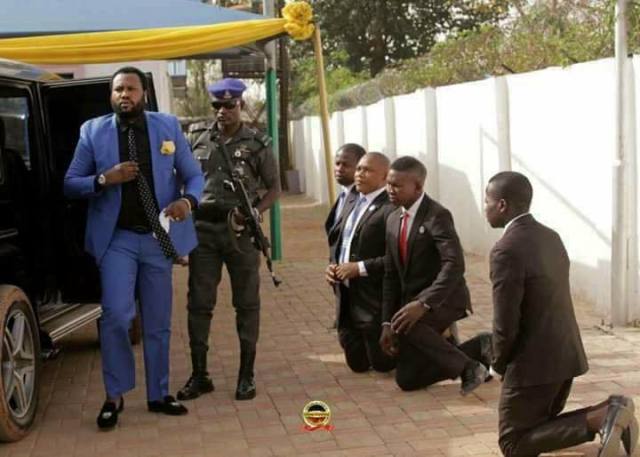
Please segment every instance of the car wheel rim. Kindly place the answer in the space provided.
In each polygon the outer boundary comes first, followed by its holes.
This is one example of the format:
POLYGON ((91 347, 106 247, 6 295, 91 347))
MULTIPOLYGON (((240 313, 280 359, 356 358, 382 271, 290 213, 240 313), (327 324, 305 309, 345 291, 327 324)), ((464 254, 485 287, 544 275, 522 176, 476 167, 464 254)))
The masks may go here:
POLYGON ((26 314, 19 309, 14 309, 7 317, 3 331, 2 358, 2 376, 5 401, 13 417, 20 420, 27 415, 33 401, 35 390, 35 363, 33 334, 26 314))

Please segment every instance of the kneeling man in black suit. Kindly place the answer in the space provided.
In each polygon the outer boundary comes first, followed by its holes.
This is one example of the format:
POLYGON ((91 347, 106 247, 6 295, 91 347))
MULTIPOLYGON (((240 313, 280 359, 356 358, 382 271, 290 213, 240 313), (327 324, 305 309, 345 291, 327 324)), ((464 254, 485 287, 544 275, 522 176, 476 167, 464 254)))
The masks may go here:
POLYGON ((591 441, 600 433, 603 442, 598 457, 617 457, 621 440, 628 455, 632 455, 638 438, 638 424, 634 416, 634 405, 630 398, 614 394, 600 404, 561 414, 569 395, 574 377, 584 374, 588 367, 570 294, 569 275, 570 262, 562 241, 556 232, 536 221, 529 211, 533 193, 531 184, 524 175, 514 172, 500 172, 491 179, 486 189, 485 210, 487 221, 493 228, 504 228, 504 233, 492 250, 490 260, 494 310, 493 338, 494 348, 493 368, 503 379, 499 407, 499 445, 505 457, 529 457, 591 441))
POLYGON ((388 217, 386 231, 386 245, 381 345, 386 354, 397 357, 396 382, 402 390, 420 389, 446 379, 461 378, 461 394, 466 395, 489 378, 487 367, 491 358, 491 336, 481 335, 460 346, 451 343, 443 333, 455 322, 466 317, 471 310, 470 296, 464 277, 465 264, 463 252, 450 212, 424 192, 427 170, 421 162, 411 157, 401 157, 392 164, 387 180, 390 201, 399 207, 388 217))
POLYGON ((383 372, 391 370, 395 367, 395 360, 384 353, 378 344, 381 328, 382 281, 384 272, 385 236, 385 226, 387 217, 394 208, 390 203, 385 188, 389 162, 386 156, 377 152, 372 152, 363 156, 358 162, 355 173, 355 185, 358 192, 357 199, 344 218, 339 230, 337 247, 332 252, 333 257, 326 271, 326 280, 333 286, 336 293, 338 321, 337 325, 340 343, 344 351, 348 366, 355 372, 364 372, 370 368, 383 372))

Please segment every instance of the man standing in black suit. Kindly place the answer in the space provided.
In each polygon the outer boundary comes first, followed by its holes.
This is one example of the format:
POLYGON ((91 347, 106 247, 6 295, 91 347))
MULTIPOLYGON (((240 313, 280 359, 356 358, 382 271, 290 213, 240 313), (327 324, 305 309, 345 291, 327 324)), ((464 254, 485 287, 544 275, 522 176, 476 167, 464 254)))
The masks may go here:
POLYGON ((389 371, 395 367, 395 359, 382 352, 379 343, 381 328, 382 281, 384 273, 385 233, 386 218, 395 209, 389 202, 385 188, 389 162, 386 156, 377 152, 372 152, 363 156, 358 163, 355 174, 355 186, 358 192, 358 199, 341 226, 337 245, 326 271, 326 279, 336 292, 339 342, 344 350, 348 366, 355 372, 364 372, 370 368, 384 372, 389 371))
POLYGON ((445 379, 461 378, 461 393, 465 396, 488 378, 487 364, 490 357, 490 338, 482 338, 458 347, 448 341, 443 334, 453 323, 467 316, 471 303, 464 276, 465 266, 463 252, 449 211, 424 193, 427 170, 420 161, 411 157, 402 157, 393 162, 387 180, 387 189, 390 201, 399 207, 387 219, 381 345, 388 355, 397 356, 396 382, 402 390, 419 389, 445 379), (477 359, 483 359, 485 364, 480 363, 477 359))
POLYGON ((493 228, 504 228, 504 233, 491 252, 490 262, 494 309, 493 337, 494 351, 493 368, 503 379, 499 407, 499 446, 506 457, 527 457, 592 441, 599 432, 603 442, 598 457, 616 457, 621 439, 628 454, 632 454, 638 438, 638 424, 633 415, 634 405, 630 398, 615 394, 600 404, 562 414, 574 378, 585 373, 588 367, 570 294, 569 275, 570 262, 562 241, 556 232, 536 221, 529 212, 533 192, 530 182, 524 175, 514 172, 500 172, 491 179, 486 189, 485 210, 487 221, 493 228))

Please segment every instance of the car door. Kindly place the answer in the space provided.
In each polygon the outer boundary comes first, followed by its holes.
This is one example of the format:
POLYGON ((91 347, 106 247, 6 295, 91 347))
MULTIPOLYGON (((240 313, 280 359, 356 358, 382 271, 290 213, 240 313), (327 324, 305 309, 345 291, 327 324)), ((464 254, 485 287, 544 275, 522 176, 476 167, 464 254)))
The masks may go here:
MULTIPOLYGON (((109 77, 100 78, 50 81, 40 85, 49 154, 51 158, 51 172, 54 185, 62 188, 64 176, 73 156, 82 123, 91 118, 111 113, 109 77)), ((84 235, 88 205, 86 200, 76 200, 66 199, 62 194, 56 205, 55 226, 55 236, 58 241, 56 256, 59 263, 58 280, 64 302, 98 302, 100 298, 100 282, 95 262, 84 250, 84 235)), ((151 74, 147 74, 149 85, 147 93, 147 110, 157 111, 157 102, 151 74)))
POLYGON ((37 82, 8 77, 0 77, 0 215, 0 283, 8 283, 18 285, 33 299, 41 294, 45 280, 42 265, 46 264, 48 240, 45 230, 47 218, 42 209, 46 207, 44 189, 49 186, 47 170, 48 164, 42 153, 44 146, 40 135, 41 125, 37 100, 37 82))

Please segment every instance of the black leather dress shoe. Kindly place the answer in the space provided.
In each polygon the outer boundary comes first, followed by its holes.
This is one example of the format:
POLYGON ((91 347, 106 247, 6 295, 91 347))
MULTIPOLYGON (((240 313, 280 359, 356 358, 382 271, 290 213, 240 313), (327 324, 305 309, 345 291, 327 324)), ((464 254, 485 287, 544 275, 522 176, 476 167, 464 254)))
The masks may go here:
MULTIPOLYGON (((628 427, 624 429, 621 435, 621 440, 625 449, 625 451, 628 456, 632 456, 635 450, 638 441, 639 429, 638 423, 634 416, 631 421, 628 427)), ((621 395, 611 395, 608 400, 610 404, 620 404, 624 406, 634 415, 635 410, 634 402, 631 398, 621 395)))
POLYGON ((482 363, 488 371, 485 382, 490 382, 493 378, 489 370, 493 359, 492 333, 488 332, 480 332, 477 336, 480 342, 480 357, 478 361, 482 363))
POLYGON ((632 420, 634 419, 633 414, 628 408, 620 403, 609 403, 608 411, 600 431, 602 442, 602 446, 597 457, 617 457, 621 440, 621 436, 624 430, 628 428, 632 420))
POLYGON ((487 369, 482 363, 475 361, 470 361, 464 369, 461 375, 461 395, 466 396, 484 382, 489 374, 487 369))
POLYGON ((169 396, 165 396, 163 400, 153 401, 147 402, 149 411, 152 412, 175 416, 184 415, 188 413, 188 409, 183 405, 178 402, 173 396, 167 395, 169 396))
POLYGON ((97 424, 99 428, 103 430, 107 430, 111 429, 115 427, 118 421, 118 414, 123 411, 124 406, 124 402, 122 396, 118 405, 114 402, 108 400, 104 402, 104 403, 97 418, 97 424))
POLYGON ((493 355, 492 334, 488 332, 484 332, 477 335, 480 339, 480 361, 485 367, 489 367, 492 363, 493 355))
POLYGON ((178 391, 177 395, 177 399, 182 401, 194 399, 203 394, 211 392, 215 390, 214 385, 209 377, 205 375, 200 376, 192 375, 181 390, 178 391))
POLYGON ((236 400, 249 400, 255 398, 256 394, 256 386, 253 377, 243 377, 239 379, 238 384, 235 395, 236 400))

